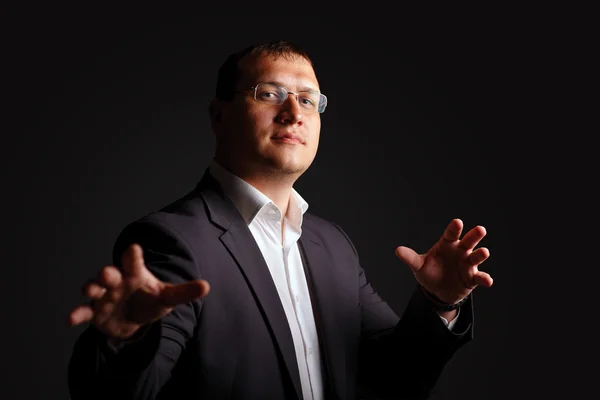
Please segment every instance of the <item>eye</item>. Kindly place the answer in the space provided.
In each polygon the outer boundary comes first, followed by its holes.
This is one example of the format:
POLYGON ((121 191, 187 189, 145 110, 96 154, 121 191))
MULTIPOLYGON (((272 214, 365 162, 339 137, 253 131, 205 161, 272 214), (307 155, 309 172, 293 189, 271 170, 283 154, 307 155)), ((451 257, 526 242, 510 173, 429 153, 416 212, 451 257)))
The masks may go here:
POLYGON ((276 100, 280 98, 279 93, 276 91, 271 91, 266 90, 262 91, 259 91, 257 94, 258 97, 265 100, 276 100))
POLYGON ((310 94, 301 94, 298 98, 299 104, 304 107, 307 108, 316 108, 317 102, 310 94))

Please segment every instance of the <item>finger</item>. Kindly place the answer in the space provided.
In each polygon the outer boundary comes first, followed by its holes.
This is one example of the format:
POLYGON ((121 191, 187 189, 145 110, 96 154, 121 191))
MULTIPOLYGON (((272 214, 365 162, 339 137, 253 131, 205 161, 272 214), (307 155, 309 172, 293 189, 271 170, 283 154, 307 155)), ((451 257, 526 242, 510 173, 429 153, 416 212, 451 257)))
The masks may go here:
POLYGON ((468 264, 472 266, 477 266, 479 265, 487 259, 489 258, 490 254, 489 250, 485 247, 481 247, 470 254, 467 259, 468 264))
POLYGON ((187 303, 197 299, 197 298, 206 296, 210 290, 210 284, 205 280, 195 280, 180 284, 166 285, 161 295, 161 301, 164 306, 169 307, 173 307, 177 305, 187 303))
POLYGON ((116 267, 112 266, 107 266, 102 268, 99 274, 98 279, 98 284, 102 286, 108 290, 112 290, 117 289, 121 285, 122 279, 122 275, 120 271, 116 267))
POLYGON ((104 296, 106 292, 106 288, 102 286, 96 282, 92 281, 87 282, 82 289, 82 293, 86 296, 91 299, 99 299, 104 296))
POLYGON ((122 265, 124 274, 128 276, 139 276, 143 271, 145 267, 143 256, 143 251, 140 245, 134 243, 128 247, 122 258, 122 265))
POLYGON ((120 270, 113 266, 107 266, 102 269, 99 275, 99 284, 105 287, 106 291, 103 296, 99 298, 94 308, 95 309, 107 302, 114 303, 118 302, 122 298, 124 293, 123 276, 120 270))
POLYGON ((462 233, 463 228, 463 224, 462 220, 458 219, 453 219, 448 225, 443 234, 442 237, 444 240, 452 242, 459 240, 462 233))
POLYGON ((86 322, 90 321, 93 317, 94 313, 91 307, 87 305, 80 305, 73 310, 69 315, 68 320, 68 324, 71 326, 75 326, 80 324, 86 322))
POLYGON ((398 246, 395 251, 397 257, 409 266, 413 273, 415 273, 422 267, 423 263, 423 257, 413 250, 407 247, 403 246, 398 246))
POLYGON ((469 251, 473 249, 487 233, 485 228, 482 226, 476 226, 464 235, 463 239, 460 242, 458 246, 462 249, 469 251))
MULTIPOLYGON (((95 322, 104 321, 114 313, 117 306, 117 300, 110 299, 105 297, 104 299, 92 301, 91 307, 94 312, 93 318, 95 322)), ((107 292, 111 294, 111 291, 107 292)))
POLYGON ((478 286, 489 287, 491 287, 493 283, 493 278, 487 273, 482 271, 478 271, 473 277, 472 279, 474 283, 478 286))

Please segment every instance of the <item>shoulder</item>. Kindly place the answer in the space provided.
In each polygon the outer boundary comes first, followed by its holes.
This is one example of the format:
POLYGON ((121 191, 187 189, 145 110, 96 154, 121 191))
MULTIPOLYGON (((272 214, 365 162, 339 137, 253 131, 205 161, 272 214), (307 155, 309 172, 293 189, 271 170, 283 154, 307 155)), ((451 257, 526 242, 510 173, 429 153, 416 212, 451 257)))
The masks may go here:
POLYGON ((171 230, 176 231, 183 230, 192 225, 197 228, 208 221, 205 205, 201 196, 192 192, 166 205, 159 209, 150 212, 136 219, 131 221, 126 225, 125 229, 134 226, 139 226, 154 227, 158 229, 171 230))
POLYGON ((123 250, 132 243, 138 243, 145 247, 174 247, 187 248, 189 242, 206 234, 210 229, 211 233, 216 228, 209 221, 204 203, 201 196, 190 193, 157 210, 145 214, 125 224, 119 233, 115 241, 114 250, 115 255, 121 254, 123 250))
POLYGON ((327 219, 308 212, 304 214, 303 230, 307 235, 328 246, 332 246, 336 248, 345 248, 357 254, 356 249, 349 236, 339 223, 327 219))

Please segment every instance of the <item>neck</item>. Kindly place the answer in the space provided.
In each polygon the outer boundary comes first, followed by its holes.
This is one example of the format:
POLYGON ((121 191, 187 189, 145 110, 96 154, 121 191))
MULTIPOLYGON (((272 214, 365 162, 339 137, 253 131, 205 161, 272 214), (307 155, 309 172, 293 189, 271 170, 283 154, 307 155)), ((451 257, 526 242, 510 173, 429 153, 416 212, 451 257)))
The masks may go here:
POLYGON ((282 214, 286 216, 293 185, 298 177, 294 174, 287 174, 272 168, 262 167, 253 168, 243 167, 234 163, 229 163, 215 156, 215 161, 230 172, 247 182, 273 201, 276 206, 281 210, 282 214))
POLYGON ((292 186, 290 185, 285 185, 279 182, 267 182, 263 179, 259 180, 255 180, 242 178, 272 200, 281 211, 282 215, 286 215, 289 204, 292 186))

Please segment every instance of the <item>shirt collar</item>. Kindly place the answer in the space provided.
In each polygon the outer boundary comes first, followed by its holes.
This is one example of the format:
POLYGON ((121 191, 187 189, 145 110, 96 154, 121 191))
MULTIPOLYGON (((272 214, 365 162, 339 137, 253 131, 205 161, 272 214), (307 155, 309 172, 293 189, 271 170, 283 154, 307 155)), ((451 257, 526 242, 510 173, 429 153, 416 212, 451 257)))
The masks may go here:
MULTIPOLYGON (((229 196, 248 225, 259 215, 265 218, 275 218, 281 221, 281 212, 271 199, 247 182, 227 170, 213 159, 209 166, 209 173, 216 179, 223 189, 225 193, 229 196)), ((303 214, 308 210, 308 204, 293 187, 286 217, 292 224, 301 227, 303 214)))

